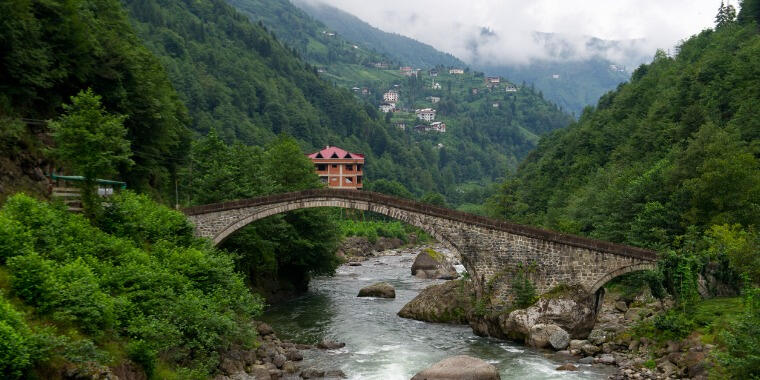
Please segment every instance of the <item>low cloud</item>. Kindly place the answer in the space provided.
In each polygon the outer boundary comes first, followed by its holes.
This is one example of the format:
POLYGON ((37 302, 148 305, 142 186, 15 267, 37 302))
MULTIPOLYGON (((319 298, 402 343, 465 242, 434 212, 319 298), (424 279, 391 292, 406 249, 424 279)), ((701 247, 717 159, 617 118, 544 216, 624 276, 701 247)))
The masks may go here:
POLYGON ((349 12, 383 30, 406 35, 432 45, 440 50, 451 53, 469 63, 486 64, 522 64, 535 59, 548 60, 577 60, 595 56, 602 56, 616 63, 632 66, 652 57, 657 48, 672 49, 678 42, 711 26, 720 1, 712 0, 627 0, 607 1, 537 0, 530 2, 511 0, 479 0, 466 2, 447 0, 393 0, 375 1, 353 0, 313 0, 331 5, 349 12))

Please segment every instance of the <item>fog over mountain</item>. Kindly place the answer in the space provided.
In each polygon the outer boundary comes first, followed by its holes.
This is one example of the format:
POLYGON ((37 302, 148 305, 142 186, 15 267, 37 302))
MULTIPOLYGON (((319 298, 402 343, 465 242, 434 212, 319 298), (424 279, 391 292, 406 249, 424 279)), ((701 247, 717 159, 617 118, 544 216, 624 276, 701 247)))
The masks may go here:
POLYGON ((626 0, 604 2, 540 0, 529 2, 509 0, 482 0, 467 2, 447 0, 417 0, 413 1, 391 0, 376 2, 349 0, 307 0, 330 4, 353 14, 383 30, 402 34, 432 45, 438 49, 452 54, 473 65, 505 65, 528 64, 534 61, 575 61, 601 57, 612 62, 630 67, 634 67, 652 57, 657 48, 671 49, 680 41, 711 25, 720 2, 713 0, 677 0, 664 2, 651 0, 626 0))

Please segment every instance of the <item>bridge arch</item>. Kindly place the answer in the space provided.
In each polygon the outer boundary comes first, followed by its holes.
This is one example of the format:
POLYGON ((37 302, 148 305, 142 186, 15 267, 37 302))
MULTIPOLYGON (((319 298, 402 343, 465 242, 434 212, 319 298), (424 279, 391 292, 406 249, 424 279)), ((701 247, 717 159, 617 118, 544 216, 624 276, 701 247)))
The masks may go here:
POLYGON ((648 270, 652 270, 656 269, 656 262, 647 262, 645 263, 639 263, 619 268, 613 271, 608 273, 594 283, 589 290, 589 294, 594 294, 600 289, 607 283, 615 278, 631 272, 648 270))
POLYGON ((231 223, 211 238, 215 246, 219 245, 235 232, 253 222, 274 215, 302 209, 326 207, 333 207, 375 212, 417 227, 430 235, 439 242, 456 253, 461 257, 460 248, 445 235, 439 232, 435 225, 396 208, 370 202, 349 200, 340 198, 327 198, 321 199, 305 199, 298 202, 283 202, 252 208, 250 213, 231 223))

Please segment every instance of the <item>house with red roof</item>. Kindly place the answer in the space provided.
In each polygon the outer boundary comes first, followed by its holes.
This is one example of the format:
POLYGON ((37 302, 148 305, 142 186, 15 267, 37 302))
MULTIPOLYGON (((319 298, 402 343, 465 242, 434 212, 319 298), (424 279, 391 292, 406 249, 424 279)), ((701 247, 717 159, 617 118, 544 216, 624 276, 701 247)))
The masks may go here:
POLYGON ((349 189, 360 189, 364 186, 362 181, 363 175, 364 155, 356 153, 349 152, 338 147, 330 146, 326 146, 323 150, 309 154, 308 156, 315 165, 315 169, 321 180, 324 183, 330 188, 349 189))

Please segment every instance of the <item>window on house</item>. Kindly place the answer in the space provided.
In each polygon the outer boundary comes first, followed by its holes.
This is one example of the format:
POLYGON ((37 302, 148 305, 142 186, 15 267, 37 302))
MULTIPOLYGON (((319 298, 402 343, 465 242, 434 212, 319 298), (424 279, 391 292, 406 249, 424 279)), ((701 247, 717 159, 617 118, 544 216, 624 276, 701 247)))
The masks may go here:
POLYGON ((359 176, 357 178, 357 184, 361 184, 362 182, 362 178, 363 177, 359 176))
POLYGON ((351 178, 347 177, 345 179, 345 183, 349 184, 353 183, 352 182, 351 178))
POLYGON ((325 184, 328 182, 328 178, 326 177, 320 177, 320 181, 325 184))
POLYGON ((352 171, 353 169, 353 165, 349 164, 347 166, 346 164, 346 168, 348 171, 352 171))
POLYGON ((326 170, 326 165, 324 164, 318 164, 317 166, 317 170, 319 171, 323 171, 326 170))
POLYGON ((336 164, 332 164, 332 166, 331 164, 332 168, 336 168, 339 166, 336 164))
POLYGON ((363 167, 363 165, 359 164, 357 166, 357 171, 361 171, 363 167))
POLYGON ((336 177, 332 177, 331 180, 332 182, 336 182, 338 179, 336 177))

